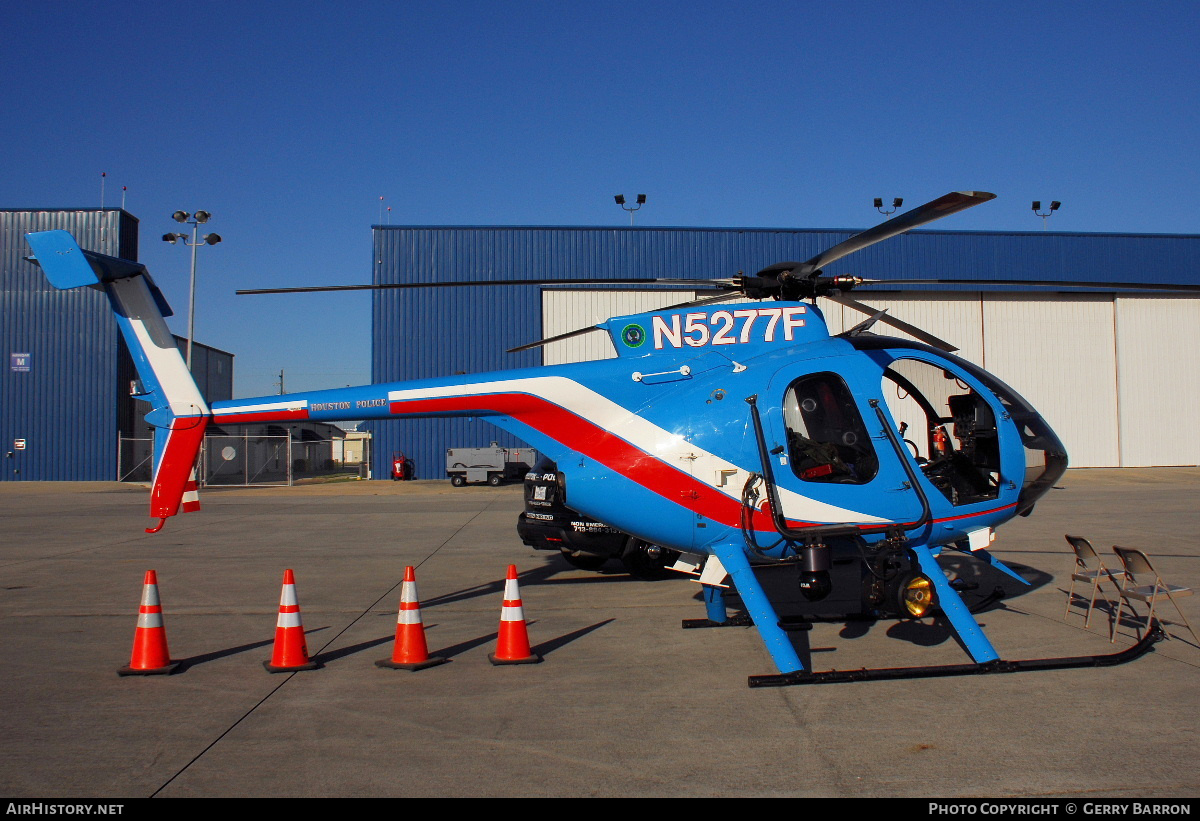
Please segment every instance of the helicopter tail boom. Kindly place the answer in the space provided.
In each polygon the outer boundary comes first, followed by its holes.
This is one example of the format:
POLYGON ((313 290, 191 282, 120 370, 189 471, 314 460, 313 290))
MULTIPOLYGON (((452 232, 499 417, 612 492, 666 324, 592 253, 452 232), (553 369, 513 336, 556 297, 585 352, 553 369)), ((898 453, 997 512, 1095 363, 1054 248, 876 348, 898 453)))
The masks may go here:
POLYGON ((164 320, 172 312, 142 264, 83 250, 69 232, 58 230, 27 234, 28 243, 51 284, 60 290, 89 286, 105 291, 140 378, 134 386, 134 395, 153 406, 145 419, 154 429, 154 449, 150 512, 160 523, 146 532, 158 532, 169 516, 200 509, 196 487, 195 465, 210 412, 164 320))

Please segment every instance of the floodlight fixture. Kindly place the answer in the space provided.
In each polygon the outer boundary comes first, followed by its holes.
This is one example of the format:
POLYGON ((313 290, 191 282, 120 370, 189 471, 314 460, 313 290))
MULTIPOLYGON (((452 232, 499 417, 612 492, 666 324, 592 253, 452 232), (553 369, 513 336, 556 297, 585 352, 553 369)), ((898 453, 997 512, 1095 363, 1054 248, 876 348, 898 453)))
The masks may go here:
POLYGON ((630 212, 630 223, 632 227, 634 223, 634 212, 640 209, 646 202, 647 198, 645 194, 638 194, 636 197, 636 206, 627 206, 625 198, 621 193, 614 196, 614 201, 624 210, 630 212))
POLYGON ((1051 201, 1048 211, 1042 211, 1042 201, 1034 200, 1031 205, 1032 211, 1038 216, 1042 217, 1043 221, 1043 229, 1047 231, 1047 218, 1061 207, 1062 203, 1059 201, 1051 201))
POLYGON ((207 222, 212 216, 210 212, 199 210, 191 214, 181 210, 173 213, 172 218, 181 223, 186 223, 192 226, 191 242, 185 234, 168 233, 163 235, 163 240, 172 244, 181 242, 192 249, 191 261, 190 288, 186 358, 187 366, 190 372, 192 365, 192 355, 194 331, 194 319, 197 255, 197 248, 201 245, 216 245, 222 241, 222 237, 215 233, 207 234, 202 238, 198 238, 198 225, 207 222))
POLYGON ((903 198, 893 198, 891 209, 885 209, 882 198, 876 197, 873 201, 874 208, 886 217, 898 210, 903 203, 903 198))

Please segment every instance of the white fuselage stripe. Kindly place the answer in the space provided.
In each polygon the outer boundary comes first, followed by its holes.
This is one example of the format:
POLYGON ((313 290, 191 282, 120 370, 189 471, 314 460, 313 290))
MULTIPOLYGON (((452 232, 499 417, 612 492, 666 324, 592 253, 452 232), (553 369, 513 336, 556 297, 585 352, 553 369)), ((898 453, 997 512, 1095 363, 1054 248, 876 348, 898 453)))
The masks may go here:
MULTIPOLYGON (((667 457, 678 451, 685 441, 682 436, 670 432, 573 380, 560 376, 541 376, 461 385, 388 391, 389 402, 398 402, 499 393, 525 393, 546 399, 629 443, 644 452, 676 467, 667 457)), ((890 520, 830 505, 779 487, 784 516, 794 520, 828 522, 886 523, 890 520)), ((698 446, 693 442, 686 442, 686 447, 695 456, 694 467, 704 467, 693 471, 693 478, 740 503, 740 488, 718 486, 715 477, 722 471, 738 470, 737 466, 698 446)))

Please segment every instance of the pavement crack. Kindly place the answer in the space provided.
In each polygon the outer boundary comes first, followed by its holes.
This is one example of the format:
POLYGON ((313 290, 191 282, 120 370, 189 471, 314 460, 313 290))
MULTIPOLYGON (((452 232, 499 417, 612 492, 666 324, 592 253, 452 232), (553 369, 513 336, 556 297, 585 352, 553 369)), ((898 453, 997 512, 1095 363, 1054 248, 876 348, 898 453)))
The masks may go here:
MULTIPOLYGON (((202 758, 291 681, 296 672, 289 674, 263 697, 207 745, 149 796, 153 798, 159 796, 162 792, 202 758)), ((309 656, 317 656, 324 652, 349 630, 366 616, 386 598, 392 596, 403 580, 396 582, 380 595, 369 605, 361 611, 314 653, 309 656)), ((493 507, 496 500, 491 501, 468 518, 446 538, 434 548, 415 566, 419 567, 430 560, 478 518, 493 507)))

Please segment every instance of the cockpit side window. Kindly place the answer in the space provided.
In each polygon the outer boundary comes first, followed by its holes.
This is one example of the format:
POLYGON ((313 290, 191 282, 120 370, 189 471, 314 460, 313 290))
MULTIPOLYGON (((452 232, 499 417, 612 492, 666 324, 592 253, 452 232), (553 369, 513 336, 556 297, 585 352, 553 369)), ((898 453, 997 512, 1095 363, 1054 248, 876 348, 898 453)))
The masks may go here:
POLYGON ((804 481, 840 484, 866 484, 878 473, 878 460, 855 401, 844 381, 833 372, 804 376, 789 387, 784 400, 784 419, 787 431, 789 460, 796 475, 804 481))
POLYGON ((898 358, 885 370, 883 390, 890 412, 900 425, 900 433, 927 478, 956 506, 994 499, 999 495, 1000 457, 998 434, 994 412, 986 400, 953 372, 920 360, 898 358))

